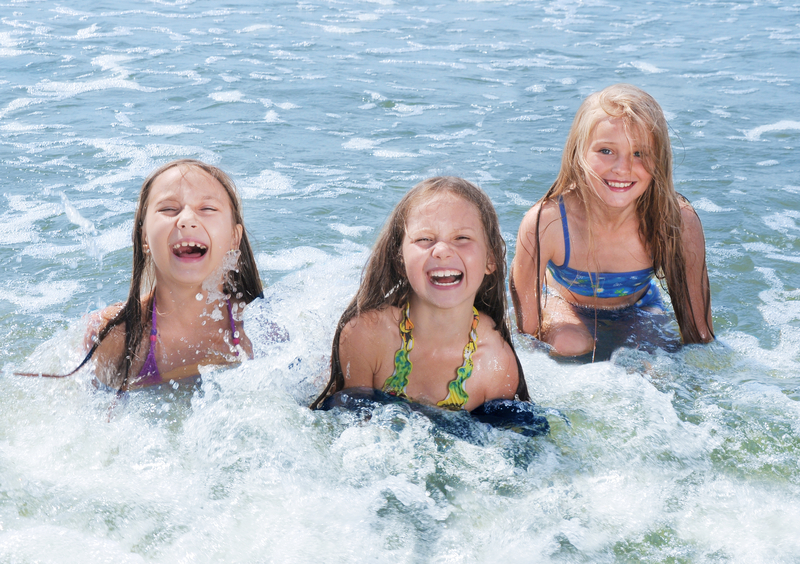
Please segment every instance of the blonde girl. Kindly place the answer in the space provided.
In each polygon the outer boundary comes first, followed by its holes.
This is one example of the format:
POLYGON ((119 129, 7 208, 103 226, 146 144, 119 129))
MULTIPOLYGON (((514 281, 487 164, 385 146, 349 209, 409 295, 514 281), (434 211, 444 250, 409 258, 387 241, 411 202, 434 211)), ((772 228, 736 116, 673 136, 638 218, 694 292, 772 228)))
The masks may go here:
POLYGON ((550 344, 557 355, 580 355, 594 350, 596 340, 585 321, 588 313, 633 307, 663 310, 656 278, 666 283, 684 344, 708 342, 714 338, 703 229, 695 211, 686 199, 675 192, 672 177, 672 156, 666 120, 658 103, 647 93, 629 84, 616 84, 589 96, 581 105, 573 121, 563 153, 560 174, 543 198, 527 212, 520 226, 511 273, 511 290, 519 329, 550 344))
POLYGON ((529 399, 523 373, 512 344, 507 321, 505 289, 505 248, 494 207, 484 192, 468 181, 454 177, 436 177, 423 181, 410 190, 394 208, 380 234, 363 273, 360 288, 339 321, 333 342, 330 382, 311 406, 317 409, 326 398, 345 388, 373 388, 417 402, 452 409, 472 410, 491 399, 529 399))

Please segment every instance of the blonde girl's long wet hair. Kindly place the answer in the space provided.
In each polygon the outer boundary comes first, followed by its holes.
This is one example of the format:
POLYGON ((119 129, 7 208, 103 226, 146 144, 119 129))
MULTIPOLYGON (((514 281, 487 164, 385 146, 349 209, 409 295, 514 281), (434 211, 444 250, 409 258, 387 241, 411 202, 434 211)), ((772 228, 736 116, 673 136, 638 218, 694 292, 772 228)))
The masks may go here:
POLYGON ((145 253, 143 228, 148 206, 149 195, 153 184, 160 175, 173 168, 181 168, 184 174, 192 169, 197 169, 209 175, 220 183, 230 198, 233 224, 243 226, 239 248, 240 254, 237 268, 227 277, 223 288, 225 295, 234 296, 248 304, 261 295, 263 290, 256 263, 243 221, 241 200, 234 183, 228 175, 218 168, 198 160, 182 159, 167 163, 154 171, 145 179, 140 192, 135 216, 132 236, 133 254, 132 276, 127 300, 117 313, 99 332, 89 352, 83 361, 75 370, 63 375, 41 375, 55 377, 65 377, 75 373, 88 363, 100 344, 116 325, 124 324, 124 353, 118 361, 117 370, 119 380, 118 391, 125 391, 129 380, 131 367, 140 347, 145 330, 149 326, 155 280, 154 266, 149 254, 145 253))
MULTIPOLYGON (((325 399, 344 388, 344 378, 339 359, 339 343, 342 330, 348 322, 366 312, 384 309, 391 306, 402 307, 410 298, 413 291, 407 279, 402 253, 402 246, 409 214, 422 203, 442 194, 453 194, 476 206, 483 226, 490 260, 497 266, 493 272, 485 276, 474 300, 474 307, 490 316, 504 340, 513 348, 508 321, 508 312, 505 288, 506 264, 506 247, 500 231, 498 218, 491 200, 479 187, 459 177, 446 176, 430 178, 419 183, 406 193, 390 214, 379 235, 363 272, 359 289, 339 320, 333 341, 331 357, 331 377, 325 389, 311 405, 312 410, 318 408, 325 399)), ((529 398, 522 370, 517 359, 519 371, 518 397, 524 401, 529 398)))
MULTIPOLYGON (((585 207, 587 216, 591 216, 592 189, 588 182, 588 175, 593 173, 586 160, 587 150, 591 134, 599 121, 609 117, 623 120, 627 132, 636 139, 644 153, 644 165, 652 177, 651 185, 636 203, 640 239, 653 256, 653 267, 657 278, 666 282, 671 301, 684 343, 698 343, 704 340, 695 323, 686 274, 686 262, 683 254, 682 237, 681 201, 688 203, 686 199, 675 191, 672 176, 672 153, 667 122, 660 106, 654 98, 639 88, 626 84, 615 84, 587 97, 577 111, 564 148, 560 171, 556 180, 540 202, 555 201, 564 194, 573 193, 585 207)), ((539 224, 542 206, 540 206, 535 229, 536 245, 534 258, 538 288, 543 287, 540 277, 539 224)), ((702 286, 704 318, 708 317, 710 306, 710 287, 704 263, 702 286)), ((537 307, 538 319, 542 319, 542 301, 544 292, 540 292, 537 307)), ((590 245, 593 238, 589 232, 590 245)))

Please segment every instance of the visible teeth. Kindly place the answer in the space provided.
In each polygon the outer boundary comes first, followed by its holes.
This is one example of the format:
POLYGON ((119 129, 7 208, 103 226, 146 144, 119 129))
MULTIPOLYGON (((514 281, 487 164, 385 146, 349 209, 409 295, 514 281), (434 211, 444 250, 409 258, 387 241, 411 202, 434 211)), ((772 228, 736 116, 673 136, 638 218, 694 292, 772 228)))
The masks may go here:
POLYGON ((607 181, 607 183, 610 187, 617 188, 624 188, 632 185, 634 183, 630 182, 619 182, 607 181))
POLYGON ((201 250, 205 250, 208 248, 204 245, 199 243, 191 242, 182 242, 174 245, 173 248, 175 250, 181 249, 179 248, 183 246, 196 247, 201 250))
POLYGON ((461 271, 451 270, 445 270, 443 271, 439 271, 431 273, 431 277, 442 277, 457 276, 461 275, 461 271))

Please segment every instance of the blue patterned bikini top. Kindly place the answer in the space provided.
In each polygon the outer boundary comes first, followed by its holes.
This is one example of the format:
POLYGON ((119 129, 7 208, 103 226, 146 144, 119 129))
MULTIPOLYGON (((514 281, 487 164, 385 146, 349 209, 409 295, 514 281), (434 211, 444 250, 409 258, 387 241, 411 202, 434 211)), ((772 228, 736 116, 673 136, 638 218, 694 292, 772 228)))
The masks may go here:
POLYGON ((570 242, 567 218, 563 197, 559 197, 558 202, 561 214, 561 219, 565 245, 565 258, 562 266, 555 265, 552 260, 548 261, 547 268, 554 280, 575 294, 591 297, 595 295, 600 298, 624 297, 635 294, 648 287, 654 276, 654 268, 628 272, 602 273, 592 273, 573 269, 568 267, 570 256, 570 242))

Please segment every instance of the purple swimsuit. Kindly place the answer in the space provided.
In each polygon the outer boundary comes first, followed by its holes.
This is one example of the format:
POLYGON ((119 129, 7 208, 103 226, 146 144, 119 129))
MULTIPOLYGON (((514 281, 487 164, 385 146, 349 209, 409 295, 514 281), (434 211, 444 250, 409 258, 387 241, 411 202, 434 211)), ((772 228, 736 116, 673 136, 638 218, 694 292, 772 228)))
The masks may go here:
MULTIPOLYGON (((161 383, 161 375, 157 365, 155 354, 157 338, 156 309, 156 300, 154 294, 151 312, 151 320, 150 346, 149 351, 142 368, 139 373, 136 381, 138 385, 151 385, 161 383)), ((240 340, 236 335, 234 320, 232 314, 230 300, 226 300, 231 327, 232 342, 234 346, 239 344, 240 340)), ((238 350, 235 354, 238 356, 238 350)))

